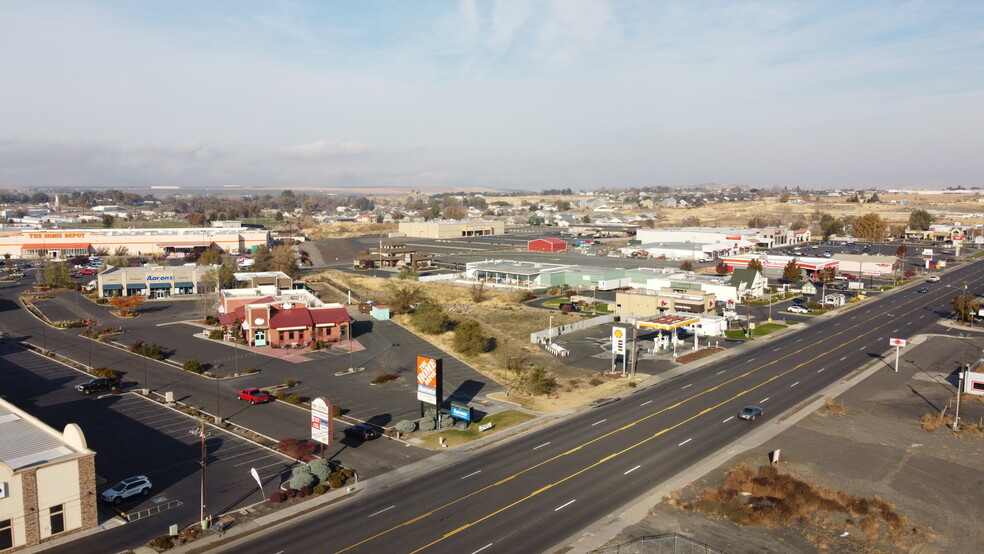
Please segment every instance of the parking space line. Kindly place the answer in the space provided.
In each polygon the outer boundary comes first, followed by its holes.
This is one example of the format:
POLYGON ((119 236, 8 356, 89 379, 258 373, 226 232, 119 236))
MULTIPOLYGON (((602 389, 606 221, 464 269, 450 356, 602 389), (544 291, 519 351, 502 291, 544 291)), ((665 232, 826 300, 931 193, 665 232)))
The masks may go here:
POLYGON ((257 471, 267 468, 272 467, 277 465, 286 464, 286 461, 281 461, 273 464, 269 464, 262 466, 256 467, 257 471))
POLYGON ((252 463, 258 460, 262 460, 274 456, 273 452, 264 455, 241 462, 233 464, 233 467, 236 467, 252 463))

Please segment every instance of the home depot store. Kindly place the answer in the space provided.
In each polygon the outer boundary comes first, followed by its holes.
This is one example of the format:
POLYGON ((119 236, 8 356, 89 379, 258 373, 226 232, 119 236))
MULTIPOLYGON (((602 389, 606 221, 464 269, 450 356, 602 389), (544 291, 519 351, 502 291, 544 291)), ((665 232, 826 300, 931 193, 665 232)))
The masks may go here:
POLYGON ((216 249, 226 252, 238 252, 251 250, 261 245, 269 245, 270 237, 268 231, 242 228, 176 228, 172 229, 127 229, 29 230, 0 233, 0 255, 21 258, 39 258, 67 259, 74 256, 96 254, 113 255, 121 250, 130 255, 172 255, 216 249))

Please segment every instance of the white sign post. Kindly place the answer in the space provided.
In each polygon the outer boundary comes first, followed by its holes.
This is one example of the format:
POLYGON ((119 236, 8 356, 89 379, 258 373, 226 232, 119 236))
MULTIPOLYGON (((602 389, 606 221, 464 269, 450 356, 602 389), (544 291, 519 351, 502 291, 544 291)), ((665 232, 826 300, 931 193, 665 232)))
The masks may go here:
POLYGON ((899 353, 901 348, 907 346, 907 340, 903 339, 890 338, 890 346, 896 347, 895 348, 896 353, 895 358, 895 366, 894 371, 898 373, 899 361, 899 353))

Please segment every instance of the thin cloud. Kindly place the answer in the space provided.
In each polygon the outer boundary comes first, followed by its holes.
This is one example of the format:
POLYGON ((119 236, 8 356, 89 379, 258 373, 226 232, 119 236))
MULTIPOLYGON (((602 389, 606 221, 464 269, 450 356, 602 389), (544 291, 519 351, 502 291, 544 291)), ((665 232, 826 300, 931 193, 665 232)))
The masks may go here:
POLYGON ((311 160, 364 155, 370 152, 368 146, 358 141, 341 141, 329 139, 321 139, 310 143, 288 146, 281 149, 281 153, 290 158, 311 160))

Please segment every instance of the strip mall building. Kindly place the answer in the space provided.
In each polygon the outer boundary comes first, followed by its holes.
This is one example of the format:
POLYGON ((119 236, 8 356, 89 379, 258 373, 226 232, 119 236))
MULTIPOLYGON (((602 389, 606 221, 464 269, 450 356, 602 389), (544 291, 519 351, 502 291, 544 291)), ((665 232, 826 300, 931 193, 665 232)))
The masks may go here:
POLYGON ((270 245, 269 231, 243 228, 211 228, 131 229, 22 230, 0 232, 0 255, 16 258, 38 258, 67 259, 74 256, 96 254, 113 255, 123 248, 128 255, 159 255, 163 256, 215 249, 233 253, 250 251, 261 245, 270 245))

